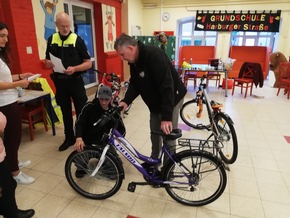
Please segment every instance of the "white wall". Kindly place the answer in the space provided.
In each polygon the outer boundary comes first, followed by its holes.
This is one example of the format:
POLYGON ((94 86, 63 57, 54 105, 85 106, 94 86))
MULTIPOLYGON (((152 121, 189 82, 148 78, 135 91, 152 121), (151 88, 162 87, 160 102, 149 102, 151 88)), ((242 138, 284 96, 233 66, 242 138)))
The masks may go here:
MULTIPOLYGON (((264 10, 282 10, 281 16, 282 20, 280 27, 279 42, 278 40, 277 51, 280 51, 286 55, 288 58, 290 54, 290 3, 277 3, 280 1, 273 1, 273 3, 266 2, 267 4, 263 3, 265 2, 257 1, 256 5, 254 0, 250 3, 246 3, 242 5, 232 4, 225 3, 224 5, 220 4, 208 6, 190 4, 192 5, 190 7, 182 6, 178 6, 146 8, 142 8, 141 0, 128 0, 130 10, 129 11, 129 31, 131 25, 134 24, 140 25, 142 28, 142 35, 153 35, 153 32, 161 30, 164 31, 174 31, 176 35, 177 27, 177 20, 182 19, 189 17, 195 17, 197 10, 217 10, 215 11, 224 10, 232 11, 235 10, 239 11, 242 10, 255 10, 259 11, 264 10), (164 23, 161 18, 162 13, 166 11, 170 13, 170 20, 164 23)), ((229 47, 230 39, 230 32, 219 32, 216 52, 216 56, 224 58, 228 56, 229 47)), ((131 34, 130 30, 128 33, 131 34)))
POLYGON ((141 0, 127 0, 128 2, 128 12, 129 10, 128 17, 128 34, 131 35, 132 35, 132 26, 136 26, 141 27, 141 34, 144 35, 143 32, 144 31, 143 28, 143 12, 142 7, 141 0))

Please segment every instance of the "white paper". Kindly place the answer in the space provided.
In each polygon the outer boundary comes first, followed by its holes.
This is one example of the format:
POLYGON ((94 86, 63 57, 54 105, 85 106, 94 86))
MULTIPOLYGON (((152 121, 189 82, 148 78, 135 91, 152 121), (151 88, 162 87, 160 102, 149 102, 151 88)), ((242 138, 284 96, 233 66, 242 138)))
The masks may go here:
POLYGON ((40 77, 42 75, 40 74, 36 74, 27 78, 28 81, 31 81, 35 79, 40 77))
POLYGON ((54 66, 53 68, 54 72, 60 73, 64 73, 65 68, 64 67, 62 63, 61 59, 60 59, 56 57, 50 53, 49 52, 51 62, 52 62, 54 66))

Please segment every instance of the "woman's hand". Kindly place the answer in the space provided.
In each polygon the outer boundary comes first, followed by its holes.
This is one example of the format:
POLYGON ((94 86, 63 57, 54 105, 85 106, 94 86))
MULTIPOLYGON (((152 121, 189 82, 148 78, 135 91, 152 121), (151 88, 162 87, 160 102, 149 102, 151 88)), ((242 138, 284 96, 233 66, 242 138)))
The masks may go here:
POLYGON ((17 86, 18 86, 22 88, 27 88, 30 82, 30 81, 27 80, 27 79, 24 79, 17 81, 17 86))

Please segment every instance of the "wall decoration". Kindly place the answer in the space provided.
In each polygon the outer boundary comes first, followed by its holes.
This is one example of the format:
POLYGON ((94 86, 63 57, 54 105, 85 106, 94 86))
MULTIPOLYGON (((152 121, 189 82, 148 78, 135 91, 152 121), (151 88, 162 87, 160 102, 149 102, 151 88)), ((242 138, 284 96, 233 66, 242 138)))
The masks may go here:
POLYGON ((46 41, 47 41, 50 36, 56 32, 56 28, 54 20, 56 10, 56 6, 58 2, 58 0, 53 0, 52 2, 48 1, 44 2, 43 0, 40 0, 40 4, 43 10, 45 16, 44 29, 44 37, 46 41))
POLYGON ((195 30, 206 31, 241 31, 264 32, 279 32, 279 28, 281 16, 281 9, 276 12, 268 11, 270 12, 244 11, 237 12, 235 11, 231 12, 223 11, 215 11, 211 12, 207 11, 197 11, 196 15, 196 19, 195 30))
POLYGON ((103 27, 103 32, 104 48, 104 52, 114 51, 114 43, 116 36, 116 17, 115 8, 111 6, 103 4, 102 5, 102 9, 103 27))
POLYGON ((34 21, 38 46, 39 56, 40 59, 45 59, 45 53, 47 42, 48 37, 56 31, 58 31, 56 27, 55 26, 55 15, 59 12, 64 11, 63 2, 63 0, 41 0, 33 1, 35 0, 32 1, 33 11, 34 21))

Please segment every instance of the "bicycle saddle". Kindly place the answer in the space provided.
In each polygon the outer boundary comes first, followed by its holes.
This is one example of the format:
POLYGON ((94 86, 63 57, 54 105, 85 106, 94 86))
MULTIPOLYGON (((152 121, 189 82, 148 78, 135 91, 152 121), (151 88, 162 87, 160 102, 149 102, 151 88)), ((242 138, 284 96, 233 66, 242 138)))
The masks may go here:
POLYGON ((173 129, 171 133, 167 135, 161 130, 154 130, 150 133, 155 134, 162 136, 165 140, 174 140, 181 137, 182 135, 182 133, 181 129, 173 129))

